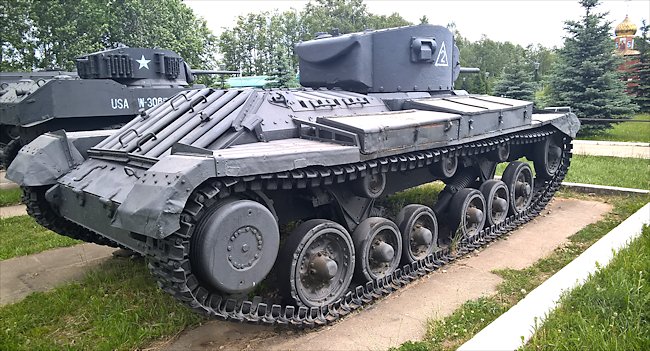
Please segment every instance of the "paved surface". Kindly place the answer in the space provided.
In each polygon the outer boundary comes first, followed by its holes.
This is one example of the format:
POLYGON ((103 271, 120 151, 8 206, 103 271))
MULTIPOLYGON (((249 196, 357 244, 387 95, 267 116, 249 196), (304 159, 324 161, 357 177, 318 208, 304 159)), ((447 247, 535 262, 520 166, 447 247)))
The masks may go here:
POLYGON ((19 216, 23 215, 27 215, 26 209, 25 205, 16 205, 12 206, 0 207, 0 218, 5 218, 19 216))
POLYGON ((409 340, 420 340, 424 336, 427 319, 441 318, 451 313, 467 300, 493 294, 501 279, 490 271, 501 268, 523 268, 546 256, 584 226, 598 220, 611 209, 610 205, 597 202, 568 199, 556 199, 541 216, 515 232, 505 240, 497 241, 478 253, 438 271, 358 313, 347 317, 334 325, 313 331, 295 331, 271 327, 214 321, 183 334, 176 340, 153 348, 172 350, 217 350, 258 349, 285 350, 349 350, 386 349, 409 340))
POLYGON ((77 246, 49 250, 37 254, 0 261, 0 305, 16 302, 37 291, 46 291, 64 283, 80 279, 84 276, 89 269, 107 260, 116 249, 92 244, 82 244, 77 246))
POLYGON ((1 171, 0 172, 0 189, 6 189, 17 188, 18 186, 17 184, 10 181, 5 178, 5 176, 6 172, 3 170, 1 171))
POLYGON ((573 153, 581 155, 607 156, 641 158, 650 159, 650 143, 640 143, 618 142, 601 141, 579 140, 573 140, 573 153))

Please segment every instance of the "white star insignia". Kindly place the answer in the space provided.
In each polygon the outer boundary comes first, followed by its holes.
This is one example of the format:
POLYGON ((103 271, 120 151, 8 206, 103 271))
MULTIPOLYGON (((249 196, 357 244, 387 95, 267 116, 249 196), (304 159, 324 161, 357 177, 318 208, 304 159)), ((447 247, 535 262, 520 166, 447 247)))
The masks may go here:
POLYGON ((146 60, 143 54, 140 60, 137 60, 135 61, 139 63, 139 69, 142 69, 143 67, 147 69, 149 69, 148 65, 151 60, 146 60))

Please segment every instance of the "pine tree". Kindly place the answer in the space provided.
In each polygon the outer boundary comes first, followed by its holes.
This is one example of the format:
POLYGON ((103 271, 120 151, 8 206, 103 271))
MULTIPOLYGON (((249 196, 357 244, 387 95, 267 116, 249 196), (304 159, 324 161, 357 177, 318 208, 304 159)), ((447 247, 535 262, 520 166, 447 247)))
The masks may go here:
POLYGON ((273 66, 273 70, 271 75, 269 78, 269 83, 266 84, 265 87, 270 88, 286 88, 294 86, 295 74, 291 68, 291 66, 287 57, 283 55, 278 55, 275 59, 273 66))
POLYGON ((648 36, 648 31, 650 30, 650 26, 643 20, 642 32, 642 36, 635 39, 636 46, 640 53, 638 57, 638 62, 631 66, 632 76, 632 81, 633 85, 631 91, 634 96, 634 101, 639 107, 640 111, 645 112, 650 112, 650 39, 648 36))
POLYGON ((534 97, 535 86, 532 80, 532 76, 529 69, 520 60, 506 67, 501 77, 497 82, 494 88, 494 95, 510 98, 529 101, 533 101, 534 97))
MULTIPOLYGON (((565 28, 569 34, 565 39, 563 48, 559 50, 558 59, 549 81, 551 89, 551 102, 557 106, 570 106, 578 117, 603 119, 620 118, 635 111, 629 96, 625 94, 625 86, 617 69, 622 61, 614 52, 615 47, 610 36, 611 27, 609 22, 604 20, 605 14, 594 12, 599 0, 579 0, 586 13, 579 21, 565 21, 565 28)), ((593 134, 611 126, 609 123, 584 124, 581 128, 581 134, 593 134)))

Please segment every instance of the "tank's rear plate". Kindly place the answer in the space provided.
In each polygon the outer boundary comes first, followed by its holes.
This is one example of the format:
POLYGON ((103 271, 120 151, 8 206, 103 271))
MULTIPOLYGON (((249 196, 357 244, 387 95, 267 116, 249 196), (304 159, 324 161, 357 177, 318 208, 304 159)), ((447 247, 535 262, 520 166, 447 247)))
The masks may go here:
POLYGON ((410 110, 364 115, 318 118, 319 123, 351 132, 356 133, 359 138, 362 153, 367 154, 399 150, 404 152, 433 147, 439 143, 444 143, 458 138, 458 128, 461 115, 441 112, 410 110))

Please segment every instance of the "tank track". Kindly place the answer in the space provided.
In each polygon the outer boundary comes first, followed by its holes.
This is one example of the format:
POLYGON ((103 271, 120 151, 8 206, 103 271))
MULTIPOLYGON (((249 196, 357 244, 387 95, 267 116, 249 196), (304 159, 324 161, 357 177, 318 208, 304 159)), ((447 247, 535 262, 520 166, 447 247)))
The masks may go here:
POLYGON ((37 223, 50 230, 58 234, 78 240, 117 248, 122 246, 111 240, 64 218, 55 212, 45 198, 45 192, 48 187, 22 187, 22 201, 26 206, 27 212, 37 223))
POLYGON ((181 217, 181 229, 156 243, 157 253, 148 255, 149 269, 162 289, 195 311, 210 317, 225 320, 272 325, 291 325, 301 327, 311 327, 329 324, 350 313, 388 295, 427 274, 503 236, 514 229, 536 217, 545 207, 559 187, 569 168, 572 147, 570 138, 564 138, 562 163, 552 179, 546 181, 536 180, 534 197, 529 208, 520 214, 509 216, 504 223, 485 228, 470 241, 462 240, 455 251, 444 249, 419 261, 404 266, 389 276, 375 281, 352 287, 340 300, 320 308, 275 304, 258 297, 248 300, 237 300, 213 294, 202 287, 191 271, 189 252, 191 229, 208 198, 223 199, 233 194, 251 190, 290 190, 296 188, 315 187, 354 180, 368 172, 404 171, 427 166, 440 159, 441 155, 456 156, 478 155, 494 150, 502 143, 528 144, 540 141, 556 132, 553 128, 543 128, 536 131, 527 131, 466 144, 388 157, 341 166, 310 168, 273 174, 207 181, 192 194, 181 217))
POLYGON ((0 168, 7 169, 13 160, 17 155, 22 146, 20 138, 16 138, 18 139, 13 139, 3 146, 0 155, 0 168))

